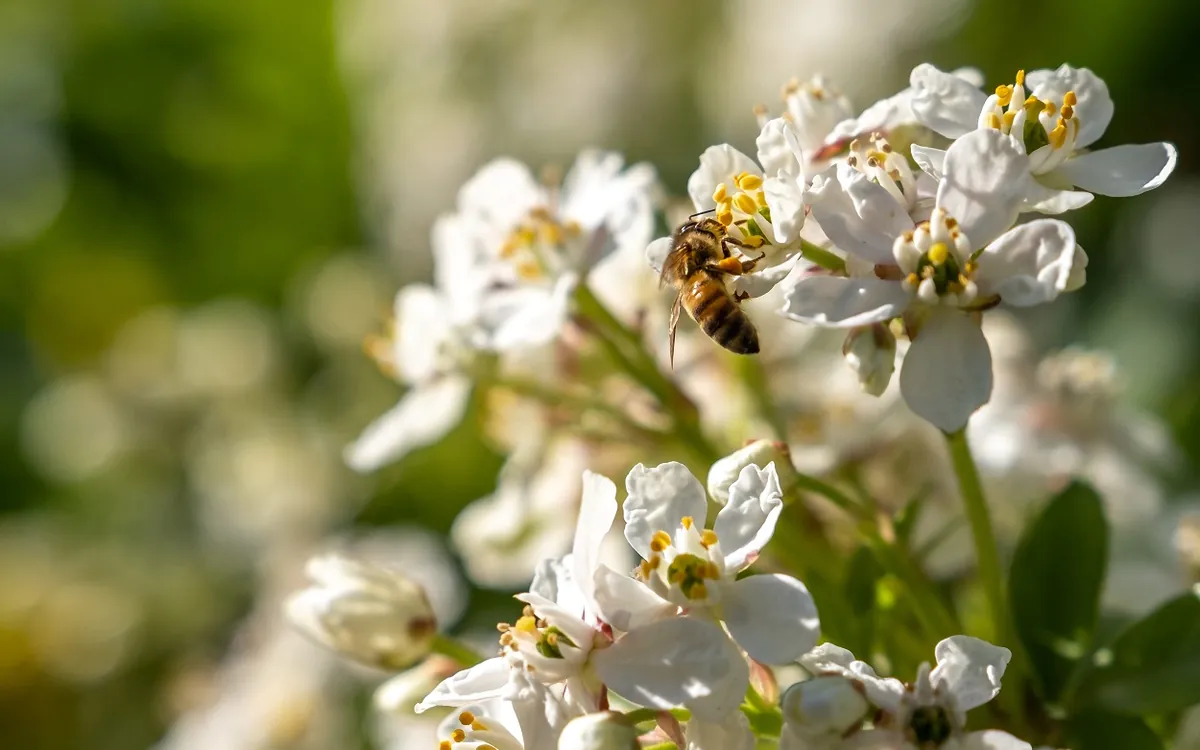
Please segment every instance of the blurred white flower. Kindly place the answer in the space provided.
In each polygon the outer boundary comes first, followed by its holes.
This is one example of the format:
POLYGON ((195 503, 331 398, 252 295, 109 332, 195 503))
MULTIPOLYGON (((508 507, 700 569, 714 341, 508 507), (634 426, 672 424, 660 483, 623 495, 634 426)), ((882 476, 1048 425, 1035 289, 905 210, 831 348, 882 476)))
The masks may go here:
POLYGON ((880 396, 888 387, 895 368, 896 354, 896 339, 890 328, 881 322, 855 329, 848 335, 843 346, 843 354, 849 367, 855 374, 865 392, 874 396, 880 396))
MULTIPOLYGON (((1158 187, 1172 174, 1177 157, 1175 145, 1164 142, 1088 150, 1103 134, 1113 116, 1114 107, 1105 83, 1088 69, 1063 65, 1055 70, 1018 71, 1013 85, 1000 85, 990 96, 967 82, 925 63, 912 70, 911 83, 915 91, 912 107, 923 124, 952 139, 981 127, 1011 134, 1029 156, 1028 171, 1035 179, 1024 183, 1023 210, 1055 214, 1085 205, 1093 199, 1091 193, 1120 197, 1136 195, 1158 187), (1027 99, 1026 83, 1031 91, 1027 99)), ((912 151, 919 162, 937 175, 945 155, 938 150, 917 147, 912 151)))
POLYGON ((776 467, 781 485, 786 485, 792 470, 791 459, 786 443, 762 439, 751 442, 729 455, 713 463, 707 478, 707 491, 716 502, 723 506, 729 501, 731 487, 737 482, 745 468, 752 465, 760 468, 771 465, 776 467))
POLYGON ((427 654, 437 630, 437 622, 424 590, 411 580, 396 572, 333 555, 327 555, 311 559, 305 569, 313 584, 289 598, 284 607, 289 620, 307 636, 349 658, 369 666, 393 670, 406 667, 427 654))
POLYGON ((41 390, 25 407, 21 417, 20 438, 25 454, 38 470, 50 479, 61 482, 77 482, 91 478, 109 466, 130 447, 134 436, 134 424, 103 381, 93 376, 79 375, 54 381, 41 390))
POLYGON ((617 713, 601 712, 576 718, 567 724, 562 733, 557 746, 557 750, 638 750, 641 746, 638 740, 638 731, 617 713))

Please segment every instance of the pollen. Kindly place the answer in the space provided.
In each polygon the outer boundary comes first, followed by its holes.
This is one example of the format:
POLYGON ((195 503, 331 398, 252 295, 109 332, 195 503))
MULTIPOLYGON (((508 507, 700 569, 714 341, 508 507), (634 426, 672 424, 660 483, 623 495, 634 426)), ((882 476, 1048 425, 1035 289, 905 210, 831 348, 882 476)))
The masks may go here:
POLYGON ((459 743, 463 743, 466 737, 466 734, 464 730, 460 728, 455 728, 451 733, 451 737, 454 742, 459 743))
POLYGON ((733 215, 731 211, 726 210, 717 213, 716 217, 719 223, 728 226, 732 224, 733 220, 733 215))
POLYGON ((749 195, 745 193, 738 193, 733 200, 733 204, 737 209, 743 213, 750 214, 756 213, 758 207, 754 199, 749 195))
POLYGON ((1074 107, 1068 104, 1064 104, 1061 111, 1061 115, 1064 120, 1071 120, 1074 116, 1074 107))
POLYGON ((650 548, 652 552, 660 553, 667 549, 671 544, 671 536, 665 531, 659 530, 651 537, 650 548))
POLYGON ((462 711, 458 717, 459 723, 465 726, 470 726, 476 721, 474 714, 469 711, 462 711))
POLYGON ((937 242, 928 250, 928 256, 930 261, 937 265, 944 265, 949 257, 949 250, 945 243, 937 242))
POLYGON ((749 235, 743 241, 744 245, 752 249, 756 249, 762 246, 765 242, 763 237, 755 235, 749 235))
POLYGON ((913 272, 907 275, 905 279, 905 284, 915 287, 920 283, 920 279, 917 273, 913 272))
POLYGON ((1063 99, 1064 105, 1071 106, 1073 107, 1077 105, 1077 97, 1074 91, 1072 90, 1065 93, 1063 99))
POLYGON ((714 203, 719 205, 725 201, 727 196, 727 191, 725 183, 723 182, 718 184, 712 196, 714 203))
POLYGON ((763 182, 761 177, 750 173, 743 172, 735 178, 735 183, 739 189, 748 192, 756 190, 761 187, 763 182))
POLYGON ((537 628, 537 624, 536 620, 533 616, 527 615, 518 619, 513 628, 519 632, 531 634, 536 632, 537 628))
POLYGON ((681 526, 686 530, 690 529, 694 524, 694 519, 690 516, 684 516, 681 520, 681 526))
POLYGON ((701 544, 706 548, 712 547, 713 545, 717 544, 718 540, 716 532, 710 529, 706 529, 701 534, 701 544))
POLYGON ((439 743, 439 750, 452 750, 453 743, 448 740, 444 740, 439 743))

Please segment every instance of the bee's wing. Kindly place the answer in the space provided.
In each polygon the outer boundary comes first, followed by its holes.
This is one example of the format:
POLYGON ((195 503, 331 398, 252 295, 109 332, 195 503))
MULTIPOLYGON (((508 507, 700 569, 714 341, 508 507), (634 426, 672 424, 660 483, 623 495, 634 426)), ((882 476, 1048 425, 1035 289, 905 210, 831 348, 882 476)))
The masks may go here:
POLYGON ((669 325, 669 362, 673 370, 673 358, 675 345, 676 331, 682 307, 683 290, 681 290, 676 297, 672 308, 669 325))

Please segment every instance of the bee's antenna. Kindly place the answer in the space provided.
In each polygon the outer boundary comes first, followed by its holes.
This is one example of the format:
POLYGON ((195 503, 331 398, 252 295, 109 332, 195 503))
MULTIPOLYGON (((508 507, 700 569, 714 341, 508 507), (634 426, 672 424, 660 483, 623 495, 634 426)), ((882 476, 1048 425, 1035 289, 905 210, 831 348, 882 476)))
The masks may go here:
POLYGON ((689 216, 688 218, 689 222, 697 217, 716 212, 716 207, 695 213, 689 216))

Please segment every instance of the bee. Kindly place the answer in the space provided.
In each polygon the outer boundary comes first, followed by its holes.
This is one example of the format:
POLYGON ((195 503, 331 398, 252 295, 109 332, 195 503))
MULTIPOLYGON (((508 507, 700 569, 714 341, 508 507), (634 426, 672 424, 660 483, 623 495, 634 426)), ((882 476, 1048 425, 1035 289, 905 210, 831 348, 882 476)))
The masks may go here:
POLYGON ((678 290, 671 313, 669 327, 669 351, 672 364, 676 332, 681 309, 685 308, 704 333, 729 351, 740 354, 754 354, 759 352, 758 333, 739 303, 750 295, 730 293, 726 283, 727 277, 749 273, 765 255, 746 260, 732 255, 728 246, 751 247, 728 236, 725 225, 711 217, 695 220, 703 214, 695 214, 676 231, 673 238, 673 247, 666 257, 660 277, 660 286, 669 283, 678 290))

